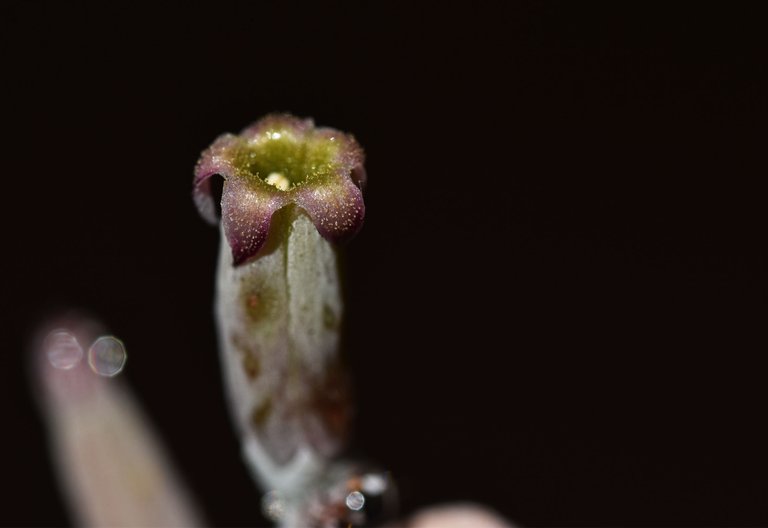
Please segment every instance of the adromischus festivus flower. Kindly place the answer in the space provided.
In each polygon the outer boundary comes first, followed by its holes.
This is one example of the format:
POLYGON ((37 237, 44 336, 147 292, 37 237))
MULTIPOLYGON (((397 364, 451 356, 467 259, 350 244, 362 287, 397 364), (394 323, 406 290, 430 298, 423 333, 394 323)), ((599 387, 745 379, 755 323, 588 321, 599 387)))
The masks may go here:
POLYGON ((261 119, 243 130, 239 135, 223 134, 203 153, 196 166, 194 182, 194 198, 201 215, 211 223, 216 223, 217 210, 211 178, 218 175, 224 179, 221 200, 221 213, 224 232, 230 246, 235 266, 239 265, 257 254, 266 241, 274 213, 293 203, 307 212, 321 236, 333 242, 341 242, 354 236, 362 225, 365 209, 361 189, 365 182, 364 153, 352 136, 329 128, 316 128, 312 119, 301 119, 285 114, 272 114, 261 119))
POLYGON ((343 310, 336 243, 351 238, 361 227, 365 211, 361 191, 365 178, 362 149, 351 136, 329 128, 316 128, 312 120, 274 114, 257 121, 238 135, 221 135, 202 155, 195 169, 194 198, 204 218, 214 223, 221 212, 222 241, 217 269, 215 310, 219 335, 219 348, 229 406, 247 464, 265 494, 264 513, 284 527, 322 527, 343 522, 356 525, 373 521, 378 498, 391 506, 394 490, 388 478, 371 467, 340 458, 346 445, 352 402, 339 346, 343 310), (353 484, 365 478, 383 483, 368 490, 353 484), (354 501, 365 490, 369 507, 354 501), (221 211, 216 210, 219 189, 221 193, 221 211))

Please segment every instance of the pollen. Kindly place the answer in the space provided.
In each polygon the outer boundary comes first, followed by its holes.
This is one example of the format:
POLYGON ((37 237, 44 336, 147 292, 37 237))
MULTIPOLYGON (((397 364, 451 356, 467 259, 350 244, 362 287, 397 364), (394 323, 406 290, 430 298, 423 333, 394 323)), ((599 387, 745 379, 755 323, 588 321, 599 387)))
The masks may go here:
POLYGON ((272 172, 266 177, 264 181, 269 184, 283 191, 289 190, 290 186, 290 181, 283 173, 277 172, 272 172))

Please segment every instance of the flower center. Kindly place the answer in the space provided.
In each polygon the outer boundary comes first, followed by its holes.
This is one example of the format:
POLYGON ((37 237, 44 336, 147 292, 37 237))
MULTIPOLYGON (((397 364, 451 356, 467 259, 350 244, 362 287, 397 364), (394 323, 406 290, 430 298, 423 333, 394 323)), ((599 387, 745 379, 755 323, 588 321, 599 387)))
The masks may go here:
POLYGON ((245 144, 236 159, 236 163, 246 174, 248 178, 256 178, 282 191, 288 191, 307 182, 311 182, 332 174, 337 168, 338 143, 330 137, 309 135, 305 138, 297 138, 290 130, 268 130, 251 139, 245 144))

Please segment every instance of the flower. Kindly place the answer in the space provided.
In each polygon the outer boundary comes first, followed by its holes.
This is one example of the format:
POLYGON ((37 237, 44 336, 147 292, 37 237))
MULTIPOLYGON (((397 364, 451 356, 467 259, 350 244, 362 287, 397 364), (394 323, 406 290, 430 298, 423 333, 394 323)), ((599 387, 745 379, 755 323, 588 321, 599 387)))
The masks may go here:
POLYGON ((221 200, 221 215, 224 232, 232 251, 234 264, 239 265, 255 256, 266 242, 274 213, 293 204, 307 213, 322 236, 332 242, 343 242, 355 235, 362 226, 365 210, 362 194, 365 177, 363 151, 352 136, 329 128, 316 128, 311 119, 302 119, 286 114, 272 114, 261 119, 243 130, 240 135, 226 134, 219 137, 201 156, 195 170, 193 197, 201 215, 213 224, 217 219, 213 183, 216 175, 224 179, 221 200))

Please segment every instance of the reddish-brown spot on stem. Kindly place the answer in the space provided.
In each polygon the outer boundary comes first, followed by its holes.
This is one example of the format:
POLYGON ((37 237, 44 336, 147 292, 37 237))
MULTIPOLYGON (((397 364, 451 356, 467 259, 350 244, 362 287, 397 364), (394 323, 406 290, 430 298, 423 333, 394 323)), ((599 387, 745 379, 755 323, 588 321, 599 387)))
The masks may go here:
POLYGON ((270 398, 268 398, 259 405, 255 406, 251 414, 251 422, 256 430, 261 430, 264 426, 272 411, 272 402, 270 398))
POLYGON ((260 363, 257 357, 252 352, 247 351, 243 354, 242 361, 242 365, 248 379, 252 381, 257 378, 260 373, 261 368, 260 363))

